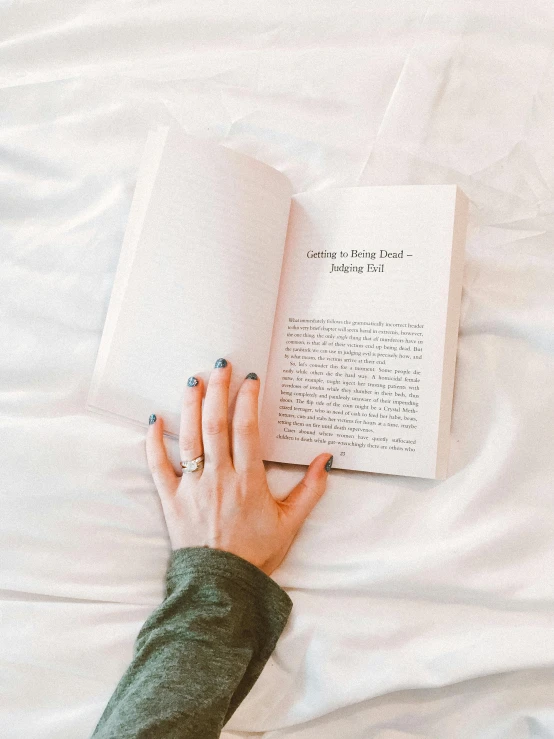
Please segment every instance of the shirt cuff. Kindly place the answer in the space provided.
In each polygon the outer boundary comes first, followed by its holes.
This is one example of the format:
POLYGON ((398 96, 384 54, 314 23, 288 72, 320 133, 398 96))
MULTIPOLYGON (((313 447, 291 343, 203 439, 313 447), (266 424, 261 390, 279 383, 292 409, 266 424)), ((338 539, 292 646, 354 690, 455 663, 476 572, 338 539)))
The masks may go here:
POLYGON ((292 609, 292 601, 288 595, 274 580, 253 564, 235 554, 222 550, 205 547, 188 547, 174 550, 171 556, 166 577, 167 594, 195 584, 199 586, 220 584, 232 589, 234 596, 247 606, 254 619, 260 647, 259 658, 268 659, 275 647, 276 643, 286 624, 292 609))

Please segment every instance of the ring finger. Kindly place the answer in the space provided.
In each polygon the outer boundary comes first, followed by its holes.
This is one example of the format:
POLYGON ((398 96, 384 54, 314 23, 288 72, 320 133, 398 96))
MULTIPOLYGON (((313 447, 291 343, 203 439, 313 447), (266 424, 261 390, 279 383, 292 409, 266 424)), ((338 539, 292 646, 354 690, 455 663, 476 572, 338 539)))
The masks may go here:
POLYGON ((181 461, 185 462, 195 459, 203 453, 202 436, 202 379, 191 376, 187 381, 184 392, 180 424, 179 447, 181 461))

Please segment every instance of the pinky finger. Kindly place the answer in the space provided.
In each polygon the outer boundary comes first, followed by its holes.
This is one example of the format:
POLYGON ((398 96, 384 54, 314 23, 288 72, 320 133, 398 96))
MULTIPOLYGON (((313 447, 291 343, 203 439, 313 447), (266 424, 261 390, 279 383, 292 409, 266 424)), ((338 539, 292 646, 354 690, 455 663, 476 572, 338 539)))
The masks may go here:
POLYGON ((154 415, 149 418, 154 418, 154 422, 149 425, 146 438, 146 450, 148 465, 158 492, 161 497, 165 495, 172 495, 178 487, 180 479, 175 472, 173 466, 168 457, 163 439, 163 422, 161 418, 155 419, 154 415))

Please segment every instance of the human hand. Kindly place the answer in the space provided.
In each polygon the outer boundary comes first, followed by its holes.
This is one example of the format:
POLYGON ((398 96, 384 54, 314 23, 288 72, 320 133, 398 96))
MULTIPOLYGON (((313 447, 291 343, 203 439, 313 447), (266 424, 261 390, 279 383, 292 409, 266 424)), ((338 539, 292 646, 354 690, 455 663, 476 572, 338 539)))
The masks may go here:
POLYGON ((205 455, 204 468, 177 476, 167 455, 163 439, 163 419, 152 416, 146 439, 146 448, 148 463, 161 500, 172 548, 203 546, 228 551, 250 562, 269 575, 282 561, 303 522, 324 492, 333 455, 322 453, 311 462, 303 478, 282 501, 275 500, 268 487, 265 469, 261 456, 258 423, 259 380, 254 373, 248 374, 238 391, 230 430, 228 420, 228 398, 232 367, 226 360, 218 360, 210 375, 202 408, 203 383, 201 379, 190 377, 185 388, 180 425, 179 448, 181 460, 186 461, 205 455))

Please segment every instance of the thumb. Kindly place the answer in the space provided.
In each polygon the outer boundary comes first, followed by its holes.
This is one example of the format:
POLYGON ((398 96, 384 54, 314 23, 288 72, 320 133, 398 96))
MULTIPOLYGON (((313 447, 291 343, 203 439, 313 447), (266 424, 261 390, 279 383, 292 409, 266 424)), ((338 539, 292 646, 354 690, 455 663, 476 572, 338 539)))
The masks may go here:
POLYGON ((292 520, 294 528, 298 529, 324 493, 326 488, 328 473, 331 468, 333 456, 326 453, 318 456, 311 462, 303 478, 292 490, 288 496, 281 504, 286 513, 292 520))

